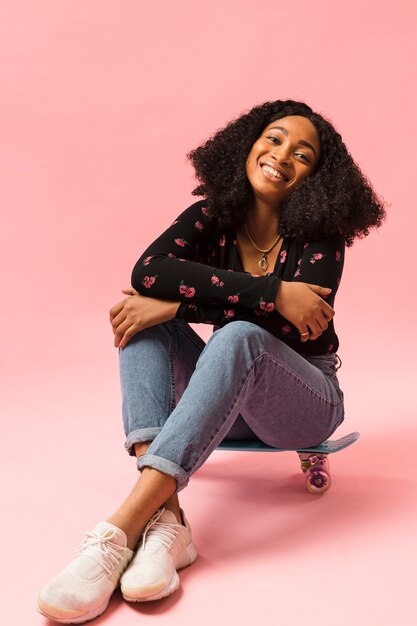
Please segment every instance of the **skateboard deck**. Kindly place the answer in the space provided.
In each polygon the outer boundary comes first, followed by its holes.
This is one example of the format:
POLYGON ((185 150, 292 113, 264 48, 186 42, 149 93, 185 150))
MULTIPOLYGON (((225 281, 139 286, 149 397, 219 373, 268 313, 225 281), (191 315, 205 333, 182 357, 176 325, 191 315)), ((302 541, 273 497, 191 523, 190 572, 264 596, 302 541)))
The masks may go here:
POLYGON ((322 454, 329 454, 337 452, 347 447, 355 442, 359 437, 359 432, 353 432, 339 439, 333 440, 329 439, 313 447, 307 448, 294 448, 290 449, 284 448, 278 448, 272 447, 260 441, 223 440, 216 448, 225 450, 248 451, 259 451, 280 452, 291 451, 322 454))

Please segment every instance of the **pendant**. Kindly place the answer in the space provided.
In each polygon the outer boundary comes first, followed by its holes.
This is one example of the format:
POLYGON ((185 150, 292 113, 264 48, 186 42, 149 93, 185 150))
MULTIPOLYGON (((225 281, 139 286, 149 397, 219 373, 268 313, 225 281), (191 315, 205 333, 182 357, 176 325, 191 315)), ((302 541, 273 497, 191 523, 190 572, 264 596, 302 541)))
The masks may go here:
POLYGON ((264 271, 268 268, 268 264, 269 265, 267 261, 266 254, 263 254, 259 262, 258 263, 259 267, 264 271))

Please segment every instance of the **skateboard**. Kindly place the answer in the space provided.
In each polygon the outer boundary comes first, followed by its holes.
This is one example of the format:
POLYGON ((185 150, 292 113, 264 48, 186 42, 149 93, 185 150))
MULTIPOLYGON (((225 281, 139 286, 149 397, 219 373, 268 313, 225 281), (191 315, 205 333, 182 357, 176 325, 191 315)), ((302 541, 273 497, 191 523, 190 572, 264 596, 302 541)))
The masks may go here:
POLYGON ((258 440, 254 441, 223 440, 217 447, 217 449, 227 450, 280 452, 291 451, 296 451, 299 456, 302 470, 305 474, 305 486, 310 493, 317 495, 325 493, 331 487, 330 465, 327 457, 328 455, 339 451, 353 444, 359 437, 359 432, 353 432, 337 440, 327 440, 313 447, 308 448, 290 449, 285 449, 272 447, 258 440))

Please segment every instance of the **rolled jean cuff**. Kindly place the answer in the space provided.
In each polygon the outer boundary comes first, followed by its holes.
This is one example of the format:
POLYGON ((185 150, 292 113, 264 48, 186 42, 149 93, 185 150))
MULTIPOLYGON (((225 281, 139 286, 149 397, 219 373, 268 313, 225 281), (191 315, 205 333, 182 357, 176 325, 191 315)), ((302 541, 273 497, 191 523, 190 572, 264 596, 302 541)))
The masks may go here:
POLYGON ((183 468, 169 460, 152 454, 144 454, 139 457, 137 461, 137 467, 140 471, 145 467, 150 467, 175 478, 177 485, 176 491, 178 492, 185 488, 189 481, 189 475, 183 468))
POLYGON ((144 442, 153 441, 162 429, 162 427, 152 427, 139 429, 133 431, 128 434, 124 444, 127 451, 131 456, 135 456, 134 444, 144 442))

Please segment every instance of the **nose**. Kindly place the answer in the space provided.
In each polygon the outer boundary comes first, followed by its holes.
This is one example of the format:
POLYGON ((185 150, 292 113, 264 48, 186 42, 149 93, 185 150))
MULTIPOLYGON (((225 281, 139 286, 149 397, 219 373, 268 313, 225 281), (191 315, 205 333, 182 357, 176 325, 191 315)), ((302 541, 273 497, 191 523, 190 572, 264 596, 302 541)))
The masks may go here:
POLYGON ((288 151, 285 147, 281 145, 282 146, 276 146, 273 151, 272 154, 275 160, 285 166, 289 164, 289 158, 288 151))

